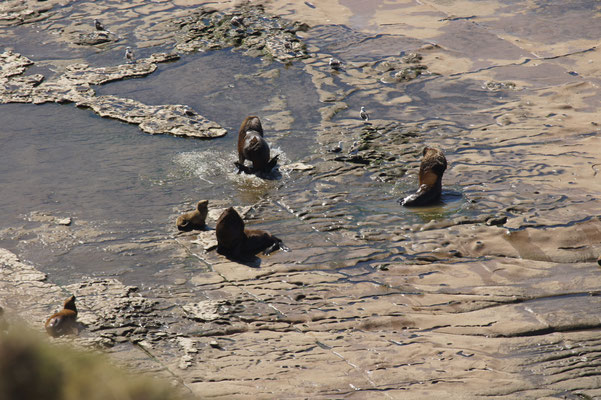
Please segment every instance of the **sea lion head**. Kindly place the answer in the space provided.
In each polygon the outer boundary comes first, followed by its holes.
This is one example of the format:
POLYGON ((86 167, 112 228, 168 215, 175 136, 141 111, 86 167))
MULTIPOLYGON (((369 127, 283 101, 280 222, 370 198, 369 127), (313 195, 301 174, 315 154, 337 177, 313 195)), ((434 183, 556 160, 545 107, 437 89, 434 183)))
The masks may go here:
POLYGON ((237 256, 245 239, 244 226, 244 222, 240 216, 232 206, 223 211, 217 221, 216 228, 216 234, 218 245, 217 251, 221 254, 235 256, 237 256))
POLYGON ((256 116, 249 116, 247 117, 246 117, 241 126, 240 131, 245 133, 250 130, 251 130, 258 132, 263 137, 264 133, 260 119, 256 116))
POLYGON ((442 178, 447 166, 447 161, 442 151, 433 147, 425 147, 422 152, 422 159, 420 164, 419 177, 419 186, 417 191, 413 194, 408 196, 401 200, 401 204, 408 207, 415 206, 424 206, 432 204, 440 200, 442 189, 442 178))
POLYGON ((77 310, 75 304, 76 297, 73 295, 72 295, 64 301, 64 309, 71 310, 77 312, 77 310))

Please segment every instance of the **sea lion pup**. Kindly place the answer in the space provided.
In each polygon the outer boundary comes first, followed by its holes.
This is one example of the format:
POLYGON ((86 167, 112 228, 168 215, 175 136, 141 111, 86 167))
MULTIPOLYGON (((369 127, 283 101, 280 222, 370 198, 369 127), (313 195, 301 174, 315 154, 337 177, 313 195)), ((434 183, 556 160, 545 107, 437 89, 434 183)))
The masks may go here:
POLYGON ((178 230, 183 231, 199 230, 203 230, 206 226, 205 222, 208 212, 208 199, 199 201, 195 210, 194 211, 183 214, 178 217, 176 223, 178 230))
POLYGON ((281 239, 271 235, 267 231, 244 229, 245 223, 233 207, 230 207, 222 213, 217 221, 216 228, 216 233, 218 245, 217 249, 218 253, 231 258, 237 259, 254 255, 260 251, 267 255, 276 250, 281 249, 285 251, 290 251, 283 243, 281 239))
POLYGON ((439 201, 442 189, 442 178, 447 166, 447 161, 442 151, 438 149, 430 147, 425 147, 423 151, 423 157, 421 161, 419 173, 419 187, 416 193, 408 196, 401 200, 401 205, 409 207, 414 206, 425 206, 439 201))
POLYGON ((52 315, 45 323, 45 328, 48 334, 53 337, 61 336, 73 332, 76 327, 77 310, 75 306, 75 296, 72 296, 65 300, 63 309, 60 311, 52 315))
POLYGON ((238 168, 238 173, 243 172, 247 173, 260 172, 268 172, 275 167, 278 159, 277 155, 270 160, 270 151, 269 146, 263 137, 264 133, 260 120, 257 116, 247 116, 241 125, 239 130, 237 147, 239 159, 235 164, 238 168), (244 165, 245 160, 249 160, 253 163, 252 168, 249 168, 244 165))

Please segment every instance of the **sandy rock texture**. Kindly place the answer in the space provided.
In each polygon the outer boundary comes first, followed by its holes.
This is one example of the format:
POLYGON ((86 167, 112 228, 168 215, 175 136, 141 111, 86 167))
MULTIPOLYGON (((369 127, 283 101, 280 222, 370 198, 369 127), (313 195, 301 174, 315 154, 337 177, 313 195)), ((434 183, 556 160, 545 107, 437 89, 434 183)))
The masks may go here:
POLYGON ((139 125, 140 129, 151 134, 171 134, 177 136, 204 138, 218 137, 227 134, 225 129, 201 116, 185 105, 172 105, 150 106, 134 100, 121 98, 114 96, 96 96, 90 85, 97 85, 121 79, 146 76, 157 69, 156 63, 172 61, 180 57, 174 54, 154 54, 148 58, 138 60, 134 63, 115 66, 94 68, 86 64, 73 64, 66 67, 65 73, 52 80, 44 81, 44 76, 40 74, 21 76, 27 67, 34 64, 31 60, 10 50, 0 54, 1 72, 0 103, 27 103, 40 104, 48 102, 65 103, 74 103, 78 107, 89 108, 102 117, 108 117, 139 125))

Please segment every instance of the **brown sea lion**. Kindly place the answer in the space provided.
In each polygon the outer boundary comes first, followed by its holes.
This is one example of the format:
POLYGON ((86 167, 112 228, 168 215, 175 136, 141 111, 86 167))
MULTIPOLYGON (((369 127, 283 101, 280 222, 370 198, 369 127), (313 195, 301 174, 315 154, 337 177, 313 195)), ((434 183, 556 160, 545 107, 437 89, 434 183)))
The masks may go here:
POLYGON ((199 201, 195 210, 194 211, 183 214, 178 217, 176 223, 178 230, 183 231, 199 230, 203 230, 206 226, 205 222, 208 212, 208 199, 199 201))
POLYGON ((56 337, 71 333, 75 330, 77 326, 76 322, 77 314, 77 310, 75 306, 75 296, 72 296, 65 300, 63 309, 60 311, 54 314, 46 321, 45 326, 47 332, 51 337, 56 337))
POLYGON ((423 151, 423 157, 421 161, 419 173, 419 187, 416 193, 408 196, 401 200, 401 205, 409 207, 414 206, 423 206, 435 203, 440 200, 442 188, 442 178, 447 166, 447 161, 442 151, 438 149, 430 147, 425 147, 423 151))
POLYGON ((264 133, 260 120, 257 116, 247 116, 241 125, 239 130, 237 147, 239 159, 235 164, 239 169, 238 173, 243 172, 247 173, 262 172, 266 173, 275 167, 278 157, 277 155, 271 159, 269 146, 263 137, 264 133), (246 159, 252 161, 252 168, 249 168, 244 165, 246 159))
POLYGON ((217 252, 231 258, 237 259, 254 255, 261 251, 266 255, 278 249, 289 250, 283 243, 281 239, 271 235, 267 231, 244 229, 245 223, 233 207, 229 207, 220 216, 216 225, 216 233, 218 245, 217 252))

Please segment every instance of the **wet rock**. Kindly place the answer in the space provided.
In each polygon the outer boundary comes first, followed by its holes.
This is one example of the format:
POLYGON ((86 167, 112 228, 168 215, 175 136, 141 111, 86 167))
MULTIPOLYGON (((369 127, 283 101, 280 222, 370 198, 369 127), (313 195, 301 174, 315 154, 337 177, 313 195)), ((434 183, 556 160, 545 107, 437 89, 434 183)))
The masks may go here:
POLYGON ((81 33, 76 36, 73 40, 74 43, 80 45, 89 45, 91 46, 110 42, 114 42, 118 40, 117 36, 107 31, 94 31, 87 33, 81 33))
POLYGON ((8 81, 4 81, 4 79, 21 74, 25 71, 27 67, 33 64, 33 62, 27 58, 17 53, 12 52, 10 49, 0 54, 0 79, 3 79, 0 83, 4 84, 8 81))
POLYGON ((424 65, 418 65, 414 66, 411 66, 403 68, 398 72, 394 74, 394 78, 400 81, 409 81, 415 79, 425 72, 428 68, 424 65))
POLYGON ((150 106, 134 100, 111 96, 96 96, 90 86, 130 77, 146 76, 157 69, 156 63, 175 60, 179 57, 173 54, 159 53, 133 63, 108 67, 91 67, 86 64, 74 64, 67 67, 65 73, 52 80, 43 82, 41 75, 31 79, 24 79, 16 76, 23 73, 26 67, 33 64, 29 59, 18 54, 8 51, 0 54, 0 103, 9 103, 14 102, 38 104, 48 102, 66 103, 73 102, 79 107, 91 109, 99 115, 138 125, 142 131, 152 134, 170 134, 176 136, 203 138, 211 138, 223 136, 228 132, 217 124, 192 111, 187 105, 164 105, 150 106))
POLYGON ((180 51, 190 52, 200 50, 210 50, 234 47, 246 50, 247 54, 256 54, 257 52, 281 62, 288 62, 294 59, 307 57, 306 45, 296 36, 296 31, 303 31, 308 28, 306 24, 284 20, 279 17, 267 14, 262 5, 243 5, 230 12, 220 12, 204 9, 175 22, 179 30, 176 49, 180 51))
POLYGON ((484 83, 483 88, 484 88, 491 91, 510 90, 516 90, 517 87, 515 83, 511 82, 502 82, 492 81, 488 81, 484 83))
POLYGON ((422 57, 420 54, 416 53, 410 53, 405 56, 402 57, 402 61, 405 63, 412 63, 416 64, 421 62, 422 61, 422 57))
POLYGON ((495 216, 497 217, 492 217, 487 219, 486 221, 486 225, 491 226, 495 225, 496 226, 500 226, 506 223, 507 221, 507 217, 505 216, 495 216))
POLYGON ((71 218, 67 217, 65 218, 61 218, 56 220, 57 224, 61 225, 68 226, 70 225, 72 221, 71 218))
POLYGON ((188 318, 203 322, 208 322, 220 319, 232 313, 240 307, 228 301, 219 301, 207 300, 194 303, 187 304, 182 307, 188 318))
MULTIPOLYGON (((16 26, 23 24, 37 22, 48 18, 50 15, 49 11, 59 2, 55 0, 46 2, 21 0, 13 0, 9 1, 5 1, 0 4, 0 27, 16 26)), ((64 7, 65 3, 62 4, 64 7)))
POLYGON ((312 170, 315 168, 313 165, 306 164, 301 162, 296 162, 298 163, 286 164, 281 166, 280 168, 284 170, 307 171, 312 170))
POLYGON ((77 102, 77 106, 91 109, 103 117, 108 117, 139 125, 140 129, 147 133, 154 134, 163 134, 168 133, 175 136, 180 136, 202 138, 211 138, 223 136, 228 132, 216 123, 209 120, 198 114, 191 116, 187 114, 188 107, 180 105, 169 105, 149 106, 134 100, 121 98, 114 96, 98 96, 77 102))
POLYGON ((218 244, 216 239, 214 230, 209 231, 203 231, 199 232, 196 239, 189 243, 202 246, 204 251, 210 251, 216 248, 218 244))

